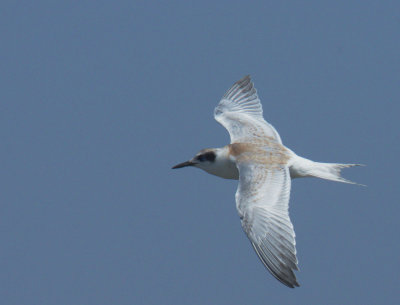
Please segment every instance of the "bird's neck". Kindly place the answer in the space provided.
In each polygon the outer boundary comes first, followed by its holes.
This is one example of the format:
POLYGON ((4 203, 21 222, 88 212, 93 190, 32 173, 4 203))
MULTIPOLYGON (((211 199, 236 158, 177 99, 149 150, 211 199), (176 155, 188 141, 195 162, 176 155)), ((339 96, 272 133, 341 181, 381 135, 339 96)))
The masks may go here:
POLYGON ((235 163, 229 155, 229 149, 227 145, 225 147, 217 149, 216 153, 216 157, 215 161, 206 168, 204 168, 205 171, 211 174, 221 177, 221 178, 239 180, 239 173, 235 163))

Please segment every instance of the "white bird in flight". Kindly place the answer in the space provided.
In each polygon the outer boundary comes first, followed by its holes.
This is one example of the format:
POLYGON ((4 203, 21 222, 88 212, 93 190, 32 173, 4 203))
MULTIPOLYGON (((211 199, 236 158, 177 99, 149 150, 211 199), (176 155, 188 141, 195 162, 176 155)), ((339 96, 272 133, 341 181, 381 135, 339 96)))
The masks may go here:
POLYGON ((315 177, 335 181, 356 184, 341 177, 340 173, 341 169, 358 165, 356 164, 318 163, 298 156, 291 150, 283 145, 280 136, 273 126, 264 120, 262 107, 255 88, 249 76, 246 76, 234 84, 225 94, 215 109, 214 114, 215 119, 229 131, 231 144, 218 148, 203 149, 190 160, 176 165, 173 169, 189 166, 194 166, 214 175, 227 179, 239 180, 238 186, 235 197, 237 210, 240 217, 242 226, 259 258, 272 275, 286 286, 293 288, 299 284, 293 271, 298 269, 295 244, 295 233, 288 212, 291 182, 291 178, 306 177, 315 177))

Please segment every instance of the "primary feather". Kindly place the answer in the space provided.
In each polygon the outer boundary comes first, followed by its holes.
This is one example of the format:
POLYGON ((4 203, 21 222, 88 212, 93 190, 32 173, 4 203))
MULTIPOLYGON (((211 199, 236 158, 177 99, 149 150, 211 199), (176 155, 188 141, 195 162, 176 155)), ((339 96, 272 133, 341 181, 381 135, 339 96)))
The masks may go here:
POLYGON ((258 97, 257 92, 249 76, 246 76, 234 84, 225 94, 215 109, 214 114, 215 119, 228 130, 231 138, 231 143, 238 142, 246 142, 254 138, 270 137, 280 143, 282 142, 279 135, 273 126, 264 120, 262 106, 258 97))

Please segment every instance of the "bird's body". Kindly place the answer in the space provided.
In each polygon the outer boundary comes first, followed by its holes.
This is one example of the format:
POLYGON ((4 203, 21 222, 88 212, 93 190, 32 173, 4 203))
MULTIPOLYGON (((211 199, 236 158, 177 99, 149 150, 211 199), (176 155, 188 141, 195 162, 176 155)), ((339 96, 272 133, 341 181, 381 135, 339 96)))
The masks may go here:
POLYGON ((292 288, 299 285, 294 274, 293 270, 298 270, 295 243, 295 233, 289 217, 288 208, 290 194, 291 178, 306 177, 315 177, 342 182, 353 183, 340 176, 340 169, 356 165, 352 164, 322 163, 314 162, 296 155, 293 151, 283 145, 279 135, 272 125, 266 122, 263 117, 262 107, 250 77, 246 76, 231 87, 226 93, 216 108, 214 113, 215 119, 228 130, 231 138, 231 144, 220 148, 202 149, 193 159, 177 165, 172 168, 179 168, 187 166, 194 166, 202 169, 211 174, 227 179, 240 180, 236 194, 236 205, 242 224, 243 228, 260 259, 268 270, 282 283, 292 288))

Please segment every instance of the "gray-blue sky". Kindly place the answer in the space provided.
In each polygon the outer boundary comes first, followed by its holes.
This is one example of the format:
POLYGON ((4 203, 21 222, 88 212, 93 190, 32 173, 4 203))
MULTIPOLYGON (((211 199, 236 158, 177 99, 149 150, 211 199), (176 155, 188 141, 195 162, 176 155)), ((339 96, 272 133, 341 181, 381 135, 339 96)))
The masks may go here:
POLYGON ((399 245, 398 241, 399 185, 397 181, 399 148, 400 5, 395 1, 377 1, 241 2, 237 1, 203 2, 69 1, 3 1, 0 10, 0 31, 2 39, 0 72, 0 186, 0 293, 3 304, 365 304, 398 304, 399 245), (213 109, 227 88, 245 74, 251 74, 263 104, 265 117, 278 129, 284 143, 300 155, 319 161, 366 163, 367 167, 348 170, 343 174, 349 179, 366 184, 367 188, 312 179, 294 180, 292 188, 290 211, 297 235, 297 248, 301 271, 296 274, 302 287, 292 290, 284 287, 263 268, 242 231, 234 204, 235 181, 222 180, 194 169, 171 171, 171 166, 190 157, 201 148, 222 146, 228 143, 228 133, 212 119, 213 109))

